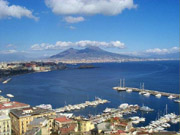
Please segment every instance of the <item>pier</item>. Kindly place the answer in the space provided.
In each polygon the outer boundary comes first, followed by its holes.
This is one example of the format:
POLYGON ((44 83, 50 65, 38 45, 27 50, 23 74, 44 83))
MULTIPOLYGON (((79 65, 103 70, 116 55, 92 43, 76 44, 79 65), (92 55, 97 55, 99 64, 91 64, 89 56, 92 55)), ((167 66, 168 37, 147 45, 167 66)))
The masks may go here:
POLYGON ((100 104, 104 104, 109 102, 110 101, 103 99, 97 98, 93 101, 87 101, 84 103, 73 105, 68 105, 60 108, 54 109, 56 113, 57 112, 62 112, 60 113, 65 112, 70 112, 76 110, 84 109, 85 107, 92 106, 96 106, 100 104))
POLYGON ((121 91, 126 91, 131 90, 135 92, 138 92, 143 94, 148 93, 155 96, 159 94, 161 94, 161 96, 167 96, 165 97, 173 96, 175 98, 179 98, 180 96, 179 94, 171 93, 157 91, 153 90, 141 89, 137 88, 125 87, 113 87, 114 90, 121 91))

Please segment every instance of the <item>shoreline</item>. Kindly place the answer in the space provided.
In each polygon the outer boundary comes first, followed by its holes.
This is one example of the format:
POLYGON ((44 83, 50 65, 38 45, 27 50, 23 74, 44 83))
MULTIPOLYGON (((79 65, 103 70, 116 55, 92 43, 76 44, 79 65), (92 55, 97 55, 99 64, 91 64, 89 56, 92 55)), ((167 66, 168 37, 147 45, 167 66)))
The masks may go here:
MULTIPOLYGON (((95 62, 87 63, 83 62, 83 63, 82 62, 76 63, 62 63, 64 64, 75 65, 73 64, 97 64, 112 63, 125 63, 138 62, 136 63, 141 62, 155 62, 159 61, 157 62, 168 61, 180 61, 178 60, 157 60, 153 61, 145 60, 143 61, 129 61, 115 62, 111 61, 113 62, 95 62)), ((34 71, 33 72, 23 73, 21 74, 11 75, 3 77, 0 77, 0 82, 2 82, 7 79, 13 77, 27 74, 40 73, 45 71, 38 72, 34 71)), ((52 70, 48 71, 48 72, 60 70, 65 70, 63 69, 55 69, 57 70, 52 70)), ((64 68, 67 69, 73 69, 70 67, 66 67, 68 68, 64 68)), ((75 69, 80 69, 78 68, 72 68, 75 69)), ((82 68, 85 69, 89 69, 87 68, 82 68)), ((94 69, 93 67, 92 69, 94 69)))

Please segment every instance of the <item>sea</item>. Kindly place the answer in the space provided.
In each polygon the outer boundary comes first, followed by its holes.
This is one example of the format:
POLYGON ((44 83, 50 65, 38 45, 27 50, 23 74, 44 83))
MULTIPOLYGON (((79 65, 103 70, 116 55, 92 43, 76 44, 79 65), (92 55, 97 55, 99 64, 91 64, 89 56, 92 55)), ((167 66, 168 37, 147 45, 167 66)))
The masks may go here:
MULTIPOLYGON (((79 110, 72 112, 76 115, 88 116, 90 114, 94 115, 101 114, 105 108, 117 108, 120 104, 124 103, 133 104, 137 104, 140 106, 144 105, 154 109, 154 111, 149 113, 145 113, 140 111, 133 115, 147 118, 146 121, 136 126, 146 126, 150 122, 157 119, 159 116, 163 116, 166 112, 166 105, 167 107, 167 112, 172 113, 179 114, 179 104, 170 99, 166 97, 157 98, 153 96, 146 97, 135 92, 129 93, 125 92, 118 92, 111 87, 119 86, 120 79, 125 79, 125 86, 139 88, 140 84, 144 83, 144 88, 147 89, 175 93, 179 93, 179 61, 149 61, 147 62, 134 62, 112 63, 96 63, 92 64, 97 68, 85 69, 77 69, 78 65, 68 65, 70 68, 63 70, 59 70, 47 72, 43 72, 28 74, 21 75, 12 77, 12 79, 9 83, 5 84, 0 83, 0 88, 2 91, 1 95, 5 96, 9 93, 15 96, 12 100, 30 104, 31 106, 35 106, 41 104, 51 104, 53 108, 57 108, 62 107, 69 104, 75 104, 82 103, 88 100, 91 101, 97 97, 111 101, 105 104, 99 105, 95 107, 88 107, 82 110, 79 110)), ((173 124, 166 130, 173 131, 178 131, 180 124, 173 124)))

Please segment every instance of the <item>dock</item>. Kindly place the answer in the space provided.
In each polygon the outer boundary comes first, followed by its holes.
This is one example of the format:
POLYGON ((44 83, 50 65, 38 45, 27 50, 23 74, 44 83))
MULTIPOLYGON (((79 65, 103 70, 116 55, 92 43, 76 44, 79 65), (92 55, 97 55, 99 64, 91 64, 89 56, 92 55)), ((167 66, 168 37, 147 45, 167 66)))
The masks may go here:
POLYGON ((72 105, 68 105, 60 108, 54 109, 56 113, 57 112, 62 112, 60 113, 67 112, 71 112, 71 111, 83 109, 89 106, 98 106, 96 105, 102 104, 109 103, 109 101, 104 99, 97 98, 93 101, 87 101, 84 103, 72 105))
POLYGON ((141 89, 137 88, 125 87, 113 87, 114 90, 120 91, 124 91, 131 90, 135 92, 143 93, 145 93, 143 94, 148 93, 155 96, 158 94, 161 94, 161 96, 167 96, 165 97, 173 96, 175 98, 180 98, 180 94, 170 93, 158 91, 153 90, 141 89))

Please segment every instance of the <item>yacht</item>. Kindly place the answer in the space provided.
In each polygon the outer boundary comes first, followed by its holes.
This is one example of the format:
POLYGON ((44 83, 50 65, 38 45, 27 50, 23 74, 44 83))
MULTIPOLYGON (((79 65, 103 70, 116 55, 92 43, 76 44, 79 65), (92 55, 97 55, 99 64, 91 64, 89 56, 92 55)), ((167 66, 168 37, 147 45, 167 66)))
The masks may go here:
POLYGON ((11 79, 11 78, 8 79, 2 82, 4 84, 8 83, 11 79))
POLYGON ((7 96, 11 98, 15 96, 11 94, 7 94, 7 96))
POLYGON ((179 103, 180 103, 180 99, 176 100, 173 101, 179 103))
POLYGON ((127 89, 126 92, 130 93, 131 91, 132 93, 132 89, 127 89))
POLYGON ((175 97, 172 95, 171 95, 167 98, 172 99, 177 98, 175 97))
POLYGON ((111 108, 107 108, 102 112, 107 113, 111 112, 112 109, 111 108))
POLYGON ((142 105, 144 106, 140 107, 140 110, 143 111, 147 112, 154 111, 154 109, 152 109, 147 106, 142 105))
POLYGON ((158 98, 162 97, 161 96, 161 94, 154 95, 158 98))
POLYGON ((150 92, 149 94, 148 92, 144 94, 144 96, 149 97, 150 96, 150 92))

